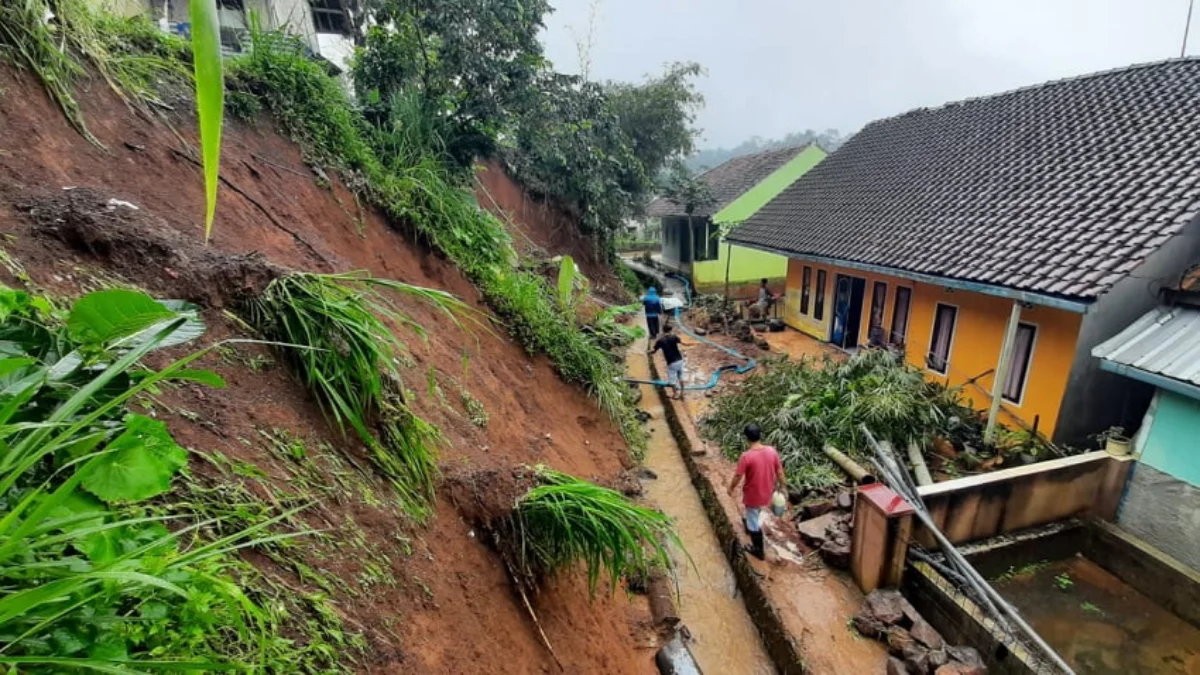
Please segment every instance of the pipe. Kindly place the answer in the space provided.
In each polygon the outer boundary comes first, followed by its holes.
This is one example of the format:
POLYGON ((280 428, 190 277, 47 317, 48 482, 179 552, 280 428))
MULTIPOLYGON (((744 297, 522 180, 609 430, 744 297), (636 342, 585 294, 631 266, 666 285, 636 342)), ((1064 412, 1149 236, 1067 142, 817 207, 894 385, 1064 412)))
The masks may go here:
POLYGON ((1009 620, 1036 645, 1042 653, 1067 675, 1076 675, 1072 669, 1019 614, 977 571, 945 536, 933 521, 910 478, 900 467, 885 445, 876 440, 865 425, 860 426, 878 460, 879 467, 896 491, 909 502, 918 518, 938 543, 944 556, 967 582, 967 586, 981 600, 998 625, 1011 633, 1012 629, 1008 625, 1009 620))
POLYGON ((1021 305, 1019 301, 1013 299, 1010 317, 1004 335, 1000 354, 993 378, 993 385, 986 427, 983 439, 985 443, 989 445, 993 444, 999 411, 1005 383, 1007 379, 1015 345, 1015 340, 1021 314, 1021 305))
POLYGON ((908 448, 908 457, 917 481, 918 486, 925 485, 930 485, 934 482, 929 471, 922 454, 919 446, 914 439, 909 441, 908 448))
POLYGON ((659 650, 655 657, 655 663, 661 675, 701 675, 703 674, 686 644, 678 633, 666 645, 659 650))
MULTIPOLYGON (((680 308, 674 308, 674 321, 681 331, 693 339, 716 348, 738 359, 745 361, 743 365, 728 364, 718 367, 713 373, 708 382, 700 385, 687 385, 682 388, 686 391, 694 391, 709 390, 716 387, 722 374, 733 371, 738 374, 745 374, 757 366, 756 360, 748 357, 733 349, 721 345, 695 333, 681 320, 680 308)), ((624 378, 624 382, 662 387, 672 386, 666 381, 629 378, 624 378)), ((689 281, 677 274, 669 274, 665 276, 677 279, 684 285, 685 295, 685 306, 691 306, 691 287, 689 281)))
POLYGON ((859 464, 830 444, 825 444, 823 448, 824 454, 847 474, 853 478, 858 484, 863 485, 870 484, 876 482, 876 478, 859 464))

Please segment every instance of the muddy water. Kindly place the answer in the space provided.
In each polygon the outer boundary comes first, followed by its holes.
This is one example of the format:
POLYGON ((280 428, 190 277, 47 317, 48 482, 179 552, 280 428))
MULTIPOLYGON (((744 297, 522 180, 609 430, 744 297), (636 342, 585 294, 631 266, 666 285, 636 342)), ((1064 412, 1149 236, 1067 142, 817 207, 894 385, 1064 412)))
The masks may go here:
POLYGON ((1164 674, 1195 675, 1200 672, 1200 631, 1162 608, 1093 562, 1082 556, 1051 563, 1037 570, 996 584, 1002 595, 1016 606, 1039 634, 1082 675, 1119 675, 1164 674))
MULTIPOLYGON (((690 647, 703 672, 711 674, 767 675, 775 672, 736 588, 734 576, 691 481, 682 457, 664 419, 660 399, 652 387, 643 386, 643 407, 651 414, 649 443, 644 464, 658 475, 657 480, 644 481, 647 500, 675 520, 676 529, 690 556, 691 564, 682 553, 674 552, 680 587, 679 614, 694 639, 690 647)), ((645 379, 649 374, 640 340, 630 352, 627 362, 630 376, 645 379)))

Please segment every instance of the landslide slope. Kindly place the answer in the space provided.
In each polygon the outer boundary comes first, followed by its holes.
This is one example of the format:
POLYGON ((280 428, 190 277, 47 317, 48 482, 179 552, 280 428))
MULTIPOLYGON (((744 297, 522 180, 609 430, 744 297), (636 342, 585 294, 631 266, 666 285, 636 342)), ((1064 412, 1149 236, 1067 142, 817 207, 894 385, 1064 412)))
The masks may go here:
MULTIPOLYGON (((449 291, 490 317, 476 289, 453 265, 390 227, 377 212, 359 203, 336 175, 313 172, 295 144, 276 133, 266 115, 249 125, 227 119, 222 160, 223 178, 214 235, 207 249, 202 246, 203 178, 175 133, 194 145, 194 119, 172 112, 171 125, 136 114, 98 80, 78 93, 84 116, 105 151, 81 137, 30 76, 0 65, 0 224, 6 256, 4 281, 69 297, 111 282, 136 285, 155 295, 201 301, 210 329, 203 341, 252 336, 225 312, 234 286, 248 281, 214 275, 209 258, 256 255, 282 268, 318 272, 365 270, 382 277, 449 291), (62 235, 83 222, 96 237, 62 235), (132 241, 121 233, 152 233, 150 238, 132 241)), ((264 346, 238 346, 207 358, 204 365, 222 374, 230 386, 218 391, 184 387, 163 392, 153 409, 183 445, 195 451, 190 481, 219 495, 242 490, 271 505, 321 498, 302 521, 325 532, 273 559, 252 551, 246 557, 268 577, 300 596, 327 596, 347 631, 363 634, 367 649, 339 648, 338 658, 358 672, 470 673, 526 673, 558 670, 496 556, 458 514, 447 490, 439 490, 433 518, 423 527, 402 516, 388 497, 390 487, 373 476, 360 444, 335 432, 307 392, 264 346)), ((440 463, 444 475, 540 462, 581 477, 608 483, 629 464, 628 448, 615 426, 579 388, 564 384, 544 357, 531 357, 507 337, 503 325, 459 327, 441 313, 413 299, 397 297, 397 303, 428 331, 427 339, 404 332, 410 352, 404 371, 416 413, 439 426, 445 438, 440 463)), ((646 608, 622 593, 589 601, 585 580, 578 574, 552 581, 533 601, 539 620, 567 672, 653 673, 646 608)))

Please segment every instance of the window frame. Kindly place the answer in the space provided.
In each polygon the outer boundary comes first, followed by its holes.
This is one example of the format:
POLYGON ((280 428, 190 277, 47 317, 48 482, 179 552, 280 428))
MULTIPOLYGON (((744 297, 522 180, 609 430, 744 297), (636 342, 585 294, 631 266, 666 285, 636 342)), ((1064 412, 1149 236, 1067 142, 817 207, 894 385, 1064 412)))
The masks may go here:
POLYGON ((817 269, 816 292, 816 296, 813 306, 813 318, 818 321, 824 321, 825 300, 825 296, 827 288, 827 270, 819 268, 817 269))
POLYGON ((339 0, 308 0, 308 4, 313 17, 313 23, 314 31, 319 34, 348 36, 351 31, 350 20, 346 13, 345 5, 339 0), (336 21, 330 17, 340 17, 341 29, 335 29, 323 28, 318 17, 324 17, 330 28, 336 21), (338 8, 327 7, 326 4, 337 4, 338 8))
MULTIPOLYGON (((1005 374, 1001 389, 1001 401, 1010 403, 1017 407, 1022 405, 1027 388, 1032 365, 1034 361, 1040 329, 1037 323, 1020 321, 1018 325, 1018 334, 1022 326, 1031 329, 1033 333, 1027 358, 1021 378, 1019 396, 1015 399, 1009 398, 1005 390, 1009 374, 1005 374)), ((1010 370, 1015 366, 1015 362, 1010 362, 1009 366, 1010 370)), ((1015 346, 1016 335, 1014 335, 1014 348, 1015 346)))
POLYGON ((933 313, 929 346, 924 360, 926 369, 939 376, 948 377, 951 358, 957 333, 959 306, 950 303, 937 302, 933 313), (934 355, 934 348, 937 337, 937 323, 940 312, 942 306, 952 309, 954 313, 945 357, 943 363, 943 370, 938 370, 931 365, 933 362, 930 357, 934 355))
POLYGON ((810 315, 812 284, 812 274, 813 268, 809 265, 802 266, 801 282, 800 313, 806 316, 810 315))
POLYGON ((898 345, 908 345, 908 331, 911 323, 913 292, 914 289, 910 286, 897 285, 893 297, 892 319, 890 323, 888 335, 888 343, 898 345), (903 330, 900 334, 901 338, 901 342, 896 342, 895 338, 897 333, 896 328, 896 318, 901 291, 905 291, 907 295, 906 311, 904 314, 904 321, 903 330))
MULTIPOLYGON (((872 323, 874 316, 876 293, 879 287, 883 287, 883 296, 880 302, 880 322, 879 327, 882 332, 886 324, 887 306, 887 301, 889 285, 886 281, 878 280, 873 280, 871 287, 871 301, 868 307, 867 336, 866 342, 870 345, 871 333, 874 327, 872 323)), ((884 333, 884 337, 887 338, 887 333, 884 333)), ((884 342, 886 345, 886 338, 884 342)))

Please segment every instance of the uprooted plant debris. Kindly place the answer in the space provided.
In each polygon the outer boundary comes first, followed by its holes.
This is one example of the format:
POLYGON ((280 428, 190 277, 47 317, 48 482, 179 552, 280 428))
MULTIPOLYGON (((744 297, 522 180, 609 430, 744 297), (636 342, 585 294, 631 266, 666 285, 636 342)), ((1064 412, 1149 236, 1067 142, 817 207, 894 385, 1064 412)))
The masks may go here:
POLYGON ((822 450, 829 443, 861 462, 870 461, 861 427, 866 426, 877 439, 889 441, 898 449, 916 441, 930 465, 942 476, 989 470, 1027 453, 1048 454, 1053 450, 1026 432, 1002 431, 998 444, 989 447, 983 443, 984 416, 964 398, 961 389, 929 381, 920 370, 904 362, 902 356, 886 350, 863 350, 847 359, 824 355, 820 358, 780 359, 764 363, 760 371, 715 398, 711 411, 702 421, 703 436, 719 443, 726 456, 736 458, 743 448, 742 430, 751 421, 760 425, 767 441, 778 449, 793 490, 817 489, 844 483, 846 479, 822 450))

